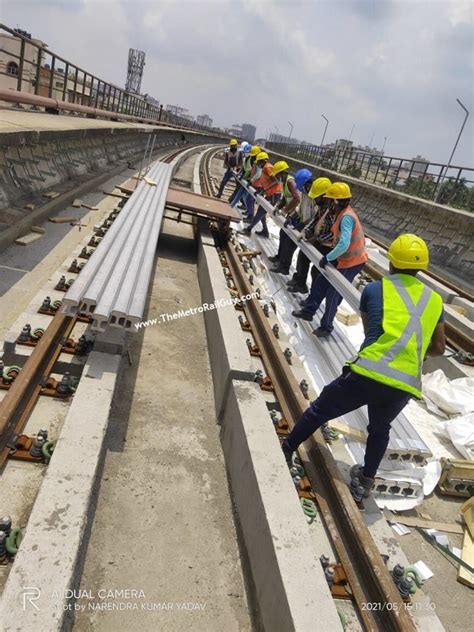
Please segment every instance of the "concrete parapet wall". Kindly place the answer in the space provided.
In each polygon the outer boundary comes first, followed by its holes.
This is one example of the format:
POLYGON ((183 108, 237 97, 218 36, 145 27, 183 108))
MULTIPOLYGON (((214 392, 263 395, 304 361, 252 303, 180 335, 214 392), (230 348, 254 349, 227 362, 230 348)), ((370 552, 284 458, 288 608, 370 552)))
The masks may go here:
POLYGON ((202 144, 220 140, 203 134, 165 128, 103 127, 86 129, 27 131, 0 133, 0 232, 9 228, 17 219, 21 219, 32 211, 24 209, 26 203, 45 204, 44 192, 73 181, 89 174, 96 176, 103 171, 105 177, 110 169, 131 160, 135 160, 142 156, 150 134, 157 134, 155 150, 165 147, 176 147, 185 144, 202 144))
POLYGON ((327 176, 333 181, 344 181, 350 184, 353 194, 353 205, 359 214, 368 233, 390 241, 399 234, 406 232, 416 233, 423 237, 430 247, 431 261, 441 267, 450 269, 453 275, 458 277, 464 274, 474 276, 474 215, 469 212, 455 209, 373 184, 279 154, 271 153, 286 160, 294 170, 304 167, 310 168, 316 176, 327 176))

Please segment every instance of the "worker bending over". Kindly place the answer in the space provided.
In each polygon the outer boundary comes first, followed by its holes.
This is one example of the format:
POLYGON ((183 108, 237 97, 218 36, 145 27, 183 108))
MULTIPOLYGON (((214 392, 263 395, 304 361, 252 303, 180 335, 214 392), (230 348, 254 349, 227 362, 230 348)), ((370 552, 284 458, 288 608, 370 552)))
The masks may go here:
MULTIPOLYGON (((241 145, 242 159, 242 164, 240 170, 237 171, 236 175, 243 179, 247 179, 250 174, 251 168, 251 161, 250 152, 253 146, 249 143, 244 143, 241 145)), ((235 189, 228 201, 234 209, 239 203, 244 204, 247 193, 246 189, 237 181, 235 189)))
MULTIPOLYGON (((334 223, 334 214, 331 208, 331 200, 324 197, 332 182, 326 177, 321 177, 305 185, 299 212, 299 222, 295 228, 303 233, 304 240, 313 245, 323 255, 328 254, 332 249, 333 236, 331 230, 334 223), (305 191, 309 184, 309 190, 306 195, 305 191)), ((301 249, 297 258, 296 271, 287 286, 290 293, 308 293, 308 288, 306 282, 311 262, 301 249)), ((312 270, 313 281, 318 273, 318 269, 313 265, 312 270)))
MULTIPOLYGON (((357 215, 350 205, 351 197, 350 187, 346 183, 339 182, 331 184, 324 196, 333 201, 332 206, 335 218, 332 230, 335 245, 332 250, 320 259, 320 268, 326 267, 329 262, 335 262, 338 270, 350 283, 363 268, 368 258, 365 246, 365 238, 361 223, 357 215)), ((333 327, 333 322, 342 297, 324 276, 320 274, 314 279, 309 296, 304 302, 300 310, 292 312, 293 316, 311 321, 321 303, 325 299, 325 310, 319 327, 313 331, 318 337, 325 337, 331 334, 333 327)))
POLYGON ((233 171, 240 168, 242 164, 242 154, 236 139, 231 139, 229 142, 229 147, 225 150, 224 161, 224 166, 225 172, 219 187, 219 189, 216 197, 221 198, 225 186, 232 177, 233 171))
MULTIPOLYGON (((282 190, 282 185, 275 176, 272 175, 273 171, 273 166, 269 161, 269 157, 267 153, 262 151, 257 155, 256 159, 257 169, 260 170, 260 176, 252 182, 257 194, 263 195, 270 204, 276 205, 280 198, 282 190)), ((254 227, 260 222, 262 223, 262 230, 255 232, 262 237, 269 237, 269 234, 266 222, 266 210, 261 206, 259 206, 255 215, 248 227, 244 230, 244 234, 250 235, 254 227)))
POLYGON ((419 271, 428 269, 429 252, 424 240, 412 234, 403 234, 395 239, 388 250, 390 264, 389 275, 366 286, 361 296, 360 308, 365 338, 355 359, 348 361, 339 377, 323 389, 320 395, 302 415, 282 445, 287 462, 291 463, 293 451, 325 423, 367 405, 369 422, 364 464, 351 467, 351 491, 357 500, 370 495, 378 468, 388 445, 391 422, 403 409, 411 397, 421 398, 422 363, 426 355, 437 356, 444 354, 445 344, 444 319, 442 299, 440 295, 423 284, 416 276, 419 271))
MULTIPOLYGON (((249 153, 250 161, 250 171, 249 175, 245 177, 248 183, 251 184, 261 176, 261 169, 257 165, 257 157, 261 150, 260 146, 254 145, 251 149, 249 153)), ((253 196, 248 193, 245 197, 245 202, 246 212, 244 215, 244 220, 249 222, 253 220, 254 214, 254 210, 255 200, 253 196)))
MULTIPOLYGON (((295 211, 299 205, 301 200, 300 193, 296 180, 289 172, 289 166, 286 161, 277 161, 273 168, 273 174, 282 184, 282 197, 275 209, 275 212, 280 212, 287 218, 295 211)), ((279 235, 279 245, 278 254, 270 259, 277 264, 269 270, 272 272, 287 275, 292 262, 292 258, 297 246, 282 228, 279 235)), ((291 220, 285 219, 285 226, 288 226, 291 220)))

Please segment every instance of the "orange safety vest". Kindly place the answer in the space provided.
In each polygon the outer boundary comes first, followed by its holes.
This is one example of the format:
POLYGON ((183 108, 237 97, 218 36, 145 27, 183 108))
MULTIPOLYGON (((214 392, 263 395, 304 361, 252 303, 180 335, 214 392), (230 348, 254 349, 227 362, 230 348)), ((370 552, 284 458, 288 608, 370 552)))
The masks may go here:
POLYGON ((275 183, 270 173, 273 167, 271 163, 267 162, 264 166, 262 170, 262 174, 259 179, 253 182, 253 186, 264 189, 263 195, 266 197, 279 193, 281 194, 283 187, 281 182, 275 183))
POLYGON ((361 223, 356 213, 351 206, 347 206, 337 217, 331 229, 334 239, 334 244, 338 243, 340 236, 340 225, 344 216, 348 215, 354 219, 354 226, 351 235, 351 239, 349 247, 346 252, 337 258, 337 269, 350 268, 365 263, 368 259, 368 255, 365 246, 365 237, 361 223))

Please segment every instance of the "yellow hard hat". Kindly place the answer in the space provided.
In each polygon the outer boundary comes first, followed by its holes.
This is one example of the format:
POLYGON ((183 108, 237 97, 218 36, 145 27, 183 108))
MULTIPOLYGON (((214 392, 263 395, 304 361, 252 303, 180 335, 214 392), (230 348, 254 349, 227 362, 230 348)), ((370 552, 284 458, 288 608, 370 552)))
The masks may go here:
POLYGON ((260 146, 254 145, 253 145, 249 153, 250 156, 257 156, 261 151, 261 150, 260 146))
POLYGON ((275 176, 284 171, 288 170, 289 166, 287 162, 285 161, 277 161, 274 165, 272 170, 271 175, 275 176))
POLYGON ((235 146, 238 145, 238 141, 236 139, 232 139, 229 141, 229 145, 231 146, 235 146))
POLYGON ((414 234, 402 234, 395 239, 390 246, 387 255, 393 266, 398 269, 406 269, 427 270, 429 262, 429 251, 425 241, 421 238, 414 234))
POLYGON ((343 199, 347 199, 352 197, 351 190, 348 184, 343 182, 335 182, 328 188, 324 197, 336 200, 343 199))
POLYGON ((330 179, 326 177, 320 177, 315 180, 312 184, 308 197, 312 199, 318 198, 326 193, 331 185, 330 179))
POLYGON ((257 154, 256 159, 257 163, 258 162, 261 160, 267 160, 269 157, 266 151, 261 151, 257 154))

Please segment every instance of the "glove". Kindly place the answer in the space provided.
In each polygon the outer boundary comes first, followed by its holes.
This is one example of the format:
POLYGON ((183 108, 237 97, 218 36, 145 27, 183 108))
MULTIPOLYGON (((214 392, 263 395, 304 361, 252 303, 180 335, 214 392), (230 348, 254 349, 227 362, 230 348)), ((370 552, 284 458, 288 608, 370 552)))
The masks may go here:
POLYGON ((319 266, 324 269, 328 264, 329 262, 325 254, 320 260, 319 265, 319 266))

